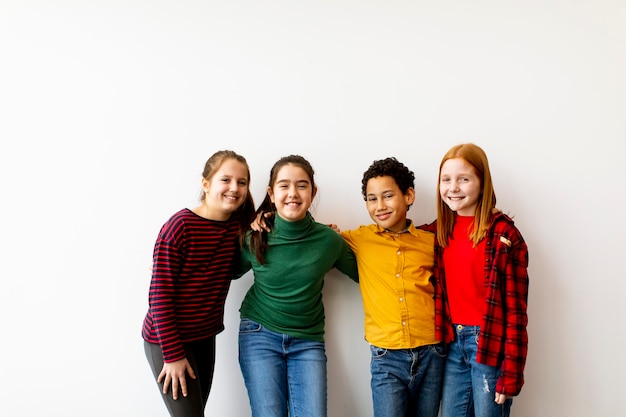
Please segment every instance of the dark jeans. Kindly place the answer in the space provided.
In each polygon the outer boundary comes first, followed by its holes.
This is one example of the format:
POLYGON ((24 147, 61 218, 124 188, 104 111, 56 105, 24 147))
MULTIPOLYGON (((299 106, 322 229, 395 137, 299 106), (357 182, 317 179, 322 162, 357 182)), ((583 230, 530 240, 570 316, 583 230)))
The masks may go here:
POLYGON ((394 350, 381 348, 371 345, 371 385, 374 407, 374 417, 437 417, 439 409, 446 353, 445 347, 441 344, 435 344, 415 348, 394 350))

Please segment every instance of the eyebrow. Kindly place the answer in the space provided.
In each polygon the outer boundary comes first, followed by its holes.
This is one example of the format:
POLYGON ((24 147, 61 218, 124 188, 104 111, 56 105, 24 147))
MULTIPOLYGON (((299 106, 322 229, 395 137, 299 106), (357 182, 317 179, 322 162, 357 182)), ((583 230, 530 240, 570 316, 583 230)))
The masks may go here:
POLYGON ((459 172, 452 174, 453 173, 448 173, 442 172, 441 175, 442 177, 447 176, 467 176, 471 175, 478 176, 470 171, 461 171, 463 172, 459 172))
POLYGON ((310 181, 308 180, 299 180, 293 181, 290 179, 281 179, 276 181, 277 185, 279 183, 290 183, 294 182, 297 184, 310 184, 310 181))
POLYGON ((246 180, 247 182, 248 178, 246 177, 238 177, 234 175, 224 173, 215 177, 220 178, 232 178, 238 180, 246 180))
MULTIPOLYGON (((387 190, 383 190, 379 193, 381 194, 390 193, 390 192, 394 192, 394 190, 392 189, 385 189, 387 190)), ((371 192, 369 193, 367 194, 369 195, 374 195, 377 193, 371 192)))

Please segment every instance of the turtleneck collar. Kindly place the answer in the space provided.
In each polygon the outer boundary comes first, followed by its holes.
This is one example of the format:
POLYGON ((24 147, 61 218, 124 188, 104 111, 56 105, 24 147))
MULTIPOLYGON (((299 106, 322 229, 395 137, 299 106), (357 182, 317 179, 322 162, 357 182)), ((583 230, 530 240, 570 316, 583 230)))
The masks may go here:
POLYGON ((314 222, 313 218, 309 212, 307 212, 305 218, 292 222, 285 220, 278 215, 275 216, 274 231, 280 237, 292 240, 298 239, 307 235, 314 222))

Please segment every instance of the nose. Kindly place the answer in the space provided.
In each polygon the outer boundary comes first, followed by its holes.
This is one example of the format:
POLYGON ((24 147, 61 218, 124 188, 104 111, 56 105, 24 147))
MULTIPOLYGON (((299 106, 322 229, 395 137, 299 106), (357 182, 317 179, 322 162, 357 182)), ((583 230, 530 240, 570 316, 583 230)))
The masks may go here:
POLYGON ((380 211, 386 209, 386 204, 384 198, 380 198, 378 199, 377 200, 377 208, 376 206, 377 211, 380 211))

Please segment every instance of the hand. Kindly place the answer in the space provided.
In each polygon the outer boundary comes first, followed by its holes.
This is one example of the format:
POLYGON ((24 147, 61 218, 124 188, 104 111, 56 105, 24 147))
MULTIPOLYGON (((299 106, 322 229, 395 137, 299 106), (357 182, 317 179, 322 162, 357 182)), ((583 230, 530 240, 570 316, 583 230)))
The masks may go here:
POLYGON ((262 212, 258 214, 257 215, 255 219, 250 225, 250 226, 253 231, 260 232, 264 231, 269 232, 271 230, 265 219, 270 217, 274 214, 271 212, 262 212))
POLYGON ((192 379, 196 379, 194 371, 186 358, 174 362, 164 363, 162 370, 159 375, 157 381, 159 383, 163 382, 163 394, 167 394, 170 384, 172 389, 172 395, 174 400, 178 400, 179 387, 184 397, 188 396, 187 395, 186 372, 192 379))
POLYGON ((335 232, 340 233, 340 227, 339 229, 338 225, 334 224, 330 223, 332 224, 328 224, 328 227, 332 228, 335 232))
POLYGON ((500 393, 496 393, 495 396, 495 401, 496 403, 501 405, 505 403, 505 402, 509 397, 505 395, 500 393))

